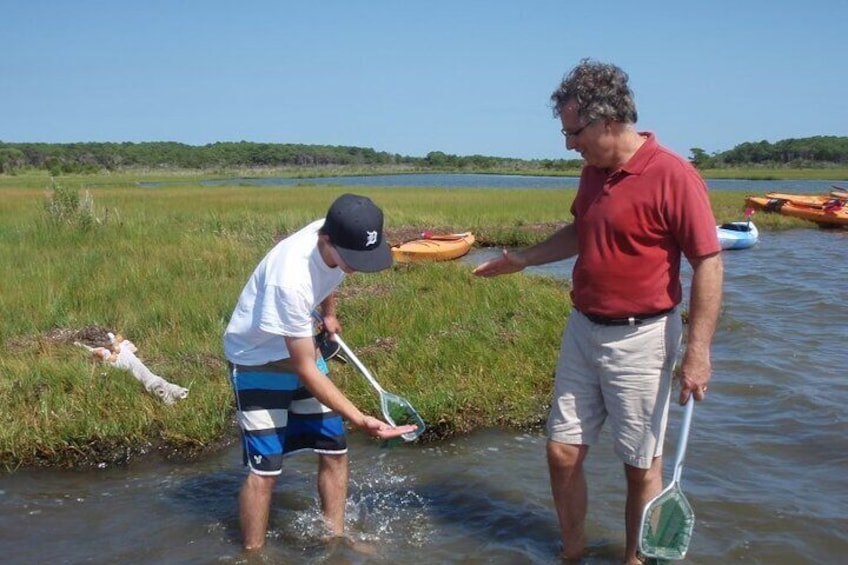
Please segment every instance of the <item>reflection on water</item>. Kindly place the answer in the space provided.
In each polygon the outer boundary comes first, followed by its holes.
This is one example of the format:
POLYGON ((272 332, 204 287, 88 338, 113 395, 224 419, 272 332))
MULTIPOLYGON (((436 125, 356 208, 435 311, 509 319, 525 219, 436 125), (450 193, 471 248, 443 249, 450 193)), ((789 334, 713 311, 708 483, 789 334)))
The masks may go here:
MULTIPOLYGON (((551 503, 541 435, 485 429, 467 437, 430 445, 401 445, 387 450, 355 433, 351 437, 351 484, 346 523, 351 543, 325 545, 315 489, 315 459, 309 455, 290 459, 275 494, 268 545, 262 554, 248 559, 239 550, 236 496, 243 476, 237 446, 197 464, 137 463, 130 468, 78 472, 26 471, 0 477, 0 539, 4 563, 454 563, 557 563, 558 537, 556 520, 551 503)), ((726 279, 724 309, 714 348, 714 378, 707 401, 696 406, 682 485, 697 517, 687 563, 839 563, 848 549, 848 438, 846 431, 848 395, 848 306, 845 296, 848 273, 848 232, 805 229, 762 235, 761 242, 750 250, 724 252, 726 279)), ((616 564, 623 551, 623 474, 606 435, 589 456, 590 511, 587 525, 590 549, 586 564, 616 564)), ((673 455, 680 409, 671 414, 667 451, 673 455)), ((569 277, 569 261, 544 269, 549 276, 569 277)), ((466 258, 469 264, 484 259, 486 250, 466 258)))

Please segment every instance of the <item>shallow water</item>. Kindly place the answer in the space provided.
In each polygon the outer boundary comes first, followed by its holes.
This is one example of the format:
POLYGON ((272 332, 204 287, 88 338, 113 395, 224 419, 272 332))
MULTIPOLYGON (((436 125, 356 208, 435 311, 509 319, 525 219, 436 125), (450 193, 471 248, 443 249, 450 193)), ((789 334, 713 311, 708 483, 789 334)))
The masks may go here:
MULTIPOLYGON (((347 527, 353 544, 324 545, 314 485, 315 459, 311 454, 290 459, 275 495, 269 542, 261 554, 247 559, 239 549, 236 497, 243 474, 236 446, 204 461, 180 465, 138 461, 128 468, 81 472, 25 471, 0 477, 0 542, 3 563, 424 563, 557 563, 558 536, 544 461, 544 439, 539 435, 486 429, 458 440, 427 445, 403 445, 386 449, 353 433, 347 527)), ((724 310, 713 353, 714 377, 707 401, 696 406, 682 486, 697 516, 687 563, 839 563, 848 549, 848 378, 848 306, 845 299, 848 279, 848 232, 808 229, 765 234, 753 249, 724 252, 726 275, 724 310)), ((622 508, 624 499, 622 471, 605 436, 587 462, 590 483, 589 564, 616 564, 623 550, 622 508)), ((681 410, 673 410, 667 452, 673 454, 681 410)), ((538 270, 552 276, 569 277, 570 261, 538 270)), ((465 260, 470 264, 482 260, 489 251, 479 251, 465 260)))

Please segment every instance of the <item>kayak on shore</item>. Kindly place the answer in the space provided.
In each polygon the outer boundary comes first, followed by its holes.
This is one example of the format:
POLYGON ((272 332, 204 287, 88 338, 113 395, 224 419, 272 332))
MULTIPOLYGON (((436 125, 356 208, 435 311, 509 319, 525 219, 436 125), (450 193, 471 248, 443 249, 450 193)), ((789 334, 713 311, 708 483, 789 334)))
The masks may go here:
POLYGON ((805 206, 819 208, 826 206, 834 201, 835 197, 829 195, 817 194, 797 194, 773 192, 769 192, 764 195, 769 199, 784 200, 800 206, 805 206))
POLYGON ((475 236, 470 232, 451 234, 432 234, 424 231, 421 238, 405 242, 391 248, 393 258, 396 262, 403 263, 421 261, 443 261, 455 259, 463 256, 469 252, 475 240, 475 236))
POLYGON ((783 198, 778 198, 749 196, 745 199, 748 205, 765 212, 778 213, 785 216, 798 218, 814 222, 820 225, 833 227, 842 226, 848 226, 848 208, 844 207, 844 202, 837 200, 831 204, 818 205, 783 198))

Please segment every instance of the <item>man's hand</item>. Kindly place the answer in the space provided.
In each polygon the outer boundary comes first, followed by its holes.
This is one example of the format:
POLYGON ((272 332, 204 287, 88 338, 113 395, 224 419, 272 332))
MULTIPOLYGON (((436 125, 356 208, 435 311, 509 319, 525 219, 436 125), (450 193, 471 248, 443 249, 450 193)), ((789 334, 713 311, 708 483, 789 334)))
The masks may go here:
POLYGON ((681 385, 681 390, 679 400, 681 406, 688 401, 690 394, 694 395, 695 401, 702 401, 705 397, 711 376, 711 364, 708 352, 696 352, 691 349, 687 349, 679 373, 679 377, 681 385))
POLYGON ((524 269, 526 265, 519 255, 510 252, 504 248, 500 257, 485 262, 476 267, 472 272, 475 276, 490 277, 518 272, 524 269))

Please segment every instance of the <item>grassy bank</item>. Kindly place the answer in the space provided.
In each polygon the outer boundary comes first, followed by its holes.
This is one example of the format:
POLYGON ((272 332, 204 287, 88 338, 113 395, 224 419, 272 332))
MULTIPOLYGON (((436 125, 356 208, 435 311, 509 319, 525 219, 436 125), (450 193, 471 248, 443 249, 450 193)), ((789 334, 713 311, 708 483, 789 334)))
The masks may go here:
MULTIPOLYGON (((122 462, 152 450, 180 456, 202 453, 236 437, 231 395, 221 354, 221 335, 242 285, 258 260, 283 235, 324 214, 330 201, 344 191, 368 194, 385 209, 390 240, 397 243, 408 233, 425 229, 474 230, 481 245, 526 245, 545 237, 567 218, 573 191, 469 189, 376 189, 314 186, 270 189, 244 186, 202 187, 194 179, 181 177, 183 183, 159 189, 139 189, 132 174, 60 177, 53 186, 46 176, 0 177, 0 259, 5 276, 0 279, 0 465, 9 468, 33 465, 80 465, 122 462), (72 343, 96 329, 120 332, 140 347, 137 354, 154 373, 191 390, 188 398, 170 407, 148 394, 128 373, 90 361, 85 351, 72 343), (68 200, 56 210, 57 195, 68 200)), ((386 387, 412 400, 431 428, 425 440, 488 426, 537 426, 546 413, 559 334, 570 309, 565 284, 529 275, 483 280, 470 276, 470 266, 456 262, 448 264, 397 266, 380 274, 351 276, 342 287, 340 308, 347 341, 386 387)), ((376 414, 376 397, 351 367, 332 365, 339 383, 357 403, 376 414)), ((725 192, 711 194, 719 221, 741 218, 742 194, 725 192)), ((809 224, 763 214, 757 218, 762 229, 809 224)))
POLYGON ((777 169, 769 168, 737 168, 705 169, 699 172, 706 178, 723 179, 768 180, 831 180, 844 181, 848 180, 848 168, 842 167, 834 167, 832 168, 806 168, 802 169, 784 168, 777 169))

